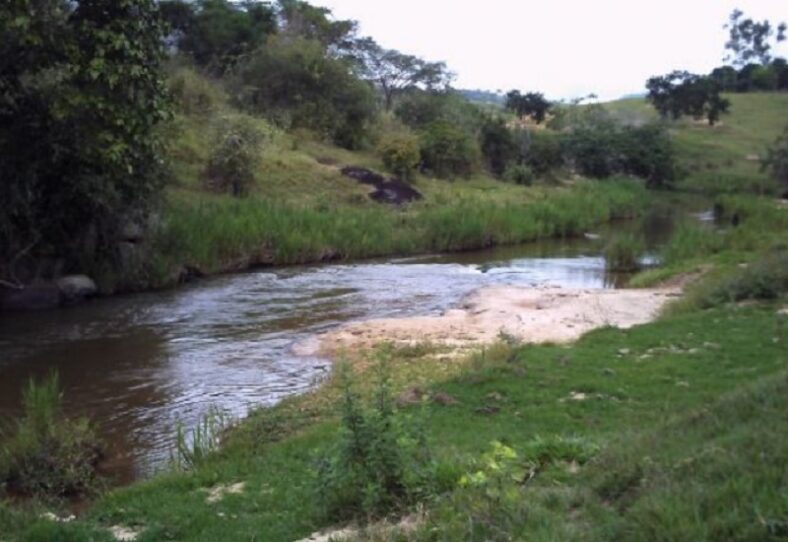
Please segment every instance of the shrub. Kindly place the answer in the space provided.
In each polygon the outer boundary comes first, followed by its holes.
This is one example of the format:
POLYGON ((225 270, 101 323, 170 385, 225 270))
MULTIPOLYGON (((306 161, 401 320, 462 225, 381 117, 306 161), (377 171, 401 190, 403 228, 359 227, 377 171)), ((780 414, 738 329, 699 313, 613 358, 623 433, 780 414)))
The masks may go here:
POLYGON ((213 190, 219 192, 229 192, 235 196, 241 196, 246 194, 255 182, 255 175, 261 163, 262 145, 265 135, 253 119, 241 116, 224 117, 219 123, 214 138, 213 150, 204 174, 208 185, 213 190))
POLYGON ((478 161, 479 150, 472 138, 466 133, 447 122, 439 121, 429 125, 423 134, 421 140, 421 154, 423 167, 439 177, 468 176, 472 173, 478 161))
POLYGON ((746 300, 764 300, 775 299, 788 292, 788 250, 782 249, 766 254, 754 262, 743 268, 739 268, 733 273, 700 289, 694 296, 696 304, 702 308, 710 308, 728 302, 734 302, 746 300))
POLYGON ((646 180, 648 187, 653 188, 668 187, 676 175, 676 163, 674 149, 667 130, 663 124, 652 123, 637 127, 624 127, 619 140, 623 157, 622 172, 634 175, 646 180))
POLYGON ((372 518, 398 511, 433 491, 435 478, 433 464, 423 433, 412 426, 395 409, 390 387, 389 375, 384 360, 379 367, 379 379, 372 408, 365 407, 354 389, 348 367, 341 368, 340 376, 343 388, 342 419, 339 439, 333 449, 319 461, 317 487, 319 501, 324 504, 326 517, 335 522, 353 518, 372 518))
POLYGON ((776 181, 781 185, 784 197, 788 197, 788 126, 786 126, 781 136, 768 148, 766 156, 763 160, 762 165, 762 169, 769 172, 776 181))
POLYGON ((639 270, 640 266, 640 257, 644 250, 644 244, 642 239, 633 235, 628 234, 615 237, 605 250, 605 256, 606 270, 628 272, 639 270))
POLYGON ((189 115, 210 115, 222 109, 227 101, 226 95, 218 84, 199 74, 192 69, 186 68, 180 68, 169 77, 168 85, 176 108, 182 113, 189 115))
POLYGON ((504 174, 504 178, 506 181, 521 185, 532 185, 535 179, 535 175, 532 169, 528 165, 520 164, 510 164, 507 168, 504 174))
POLYGON ((420 152, 419 141, 417 137, 408 133, 394 133, 383 136, 378 146, 378 151, 386 168, 396 175, 406 180, 411 178, 413 172, 418 165, 420 160, 420 152))
POLYGON ((536 175, 544 175, 554 169, 560 168, 563 164, 563 156, 561 148, 561 142, 558 135, 547 131, 538 131, 531 134, 530 139, 526 153, 524 157, 526 163, 536 175))
POLYGON ((4 428, 0 435, 4 443, 0 451, 0 482, 13 492, 41 498, 81 496, 90 493, 95 489, 97 481, 96 465, 100 457, 100 445, 87 419, 69 420, 62 413, 62 397, 58 376, 54 374, 40 384, 30 380, 23 396, 24 411, 21 418, 11 427, 4 428))
POLYGON ((572 128, 571 132, 564 136, 562 143, 564 153, 569 159, 576 170, 581 174, 589 177, 598 178, 608 177, 621 170, 623 160, 619 143, 619 132, 615 123, 607 117, 583 123, 572 128))

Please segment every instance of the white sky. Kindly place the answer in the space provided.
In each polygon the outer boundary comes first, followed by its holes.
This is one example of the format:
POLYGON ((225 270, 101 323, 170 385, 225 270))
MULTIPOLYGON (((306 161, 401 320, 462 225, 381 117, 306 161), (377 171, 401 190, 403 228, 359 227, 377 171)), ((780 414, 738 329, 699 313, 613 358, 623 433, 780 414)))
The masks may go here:
MULTIPOLYGON (((774 24, 788 18, 788 0, 392 0, 311 0, 313 4, 331 8, 337 18, 359 20, 362 34, 371 36, 382 45, 433 60, 444 60, 457 75, 456 87, 507 91, 513 88, 543 91, 550 99, 571 98, 594 92, 604 99, 613 99, 625 94, 643 91, 647 77, 681 69, 704 74, 722 63, 727 33, 722 27, 732 10, 737 7, 756 20, 767 18, 774 24)), ((776 51, 782 56, 788 55, 788 47, 784 41, 776 51)))

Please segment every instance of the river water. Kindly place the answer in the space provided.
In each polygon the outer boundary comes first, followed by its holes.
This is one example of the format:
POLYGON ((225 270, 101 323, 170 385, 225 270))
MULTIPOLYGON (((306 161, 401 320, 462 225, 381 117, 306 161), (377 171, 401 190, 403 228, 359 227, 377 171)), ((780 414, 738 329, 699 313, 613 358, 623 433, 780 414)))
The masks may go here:
MULTIPOLYGON (((320 333, 350 321, 372 318, 435 314, 445 310, 479 287, 502 284, 603 288, 615 287, 620 278, 606 274, 601 250, 608 236, 634 227, 626 224, 606 228, 600 239, 556 240, 477 252, 356 263, 263 270, 208 279, 175 290, 102 299, 80 306, 53 312, 7 315, 0 318, 0 417, 7 419, 19 412, 22 387, 31 376, 42 377, 56 369, 63 385, 67 413, 90 416, 109 447, 107 468, 120 484, 144 477, 167 463, 177 422, 191 428, 209 408, 216 407, 235 417, 243 416, 250 407, 273 404, 284 397, 306 391, 328 375, 330 368, 327 359, 297 355, 293 348, 320 333)), ((653 246, 666 231, 662 224, 650 225, 648 242, 653 246)))

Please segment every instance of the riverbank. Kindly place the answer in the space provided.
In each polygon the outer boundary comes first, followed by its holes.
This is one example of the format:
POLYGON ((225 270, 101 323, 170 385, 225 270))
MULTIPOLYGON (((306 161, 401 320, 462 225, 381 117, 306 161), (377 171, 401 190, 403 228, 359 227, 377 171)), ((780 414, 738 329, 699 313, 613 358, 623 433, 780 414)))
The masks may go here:
POLYGON ((681 288, 598 290, 546 287, 530 288, 510 286, 487 288, 475 292, 461 303, 461 308, 450 310, 439 316, 375 320, 352 324, 320 336, 319 353, 327 357, 335 358, 345 352, 370 351, 385 341, 401 348, 423 343, 444 347, 467 349, 492 343, 503 338, 522 343, 567 343, 575 341, 591 330, 606 326, 625 329, 652 321, 667 303, 681 295, 681 288))

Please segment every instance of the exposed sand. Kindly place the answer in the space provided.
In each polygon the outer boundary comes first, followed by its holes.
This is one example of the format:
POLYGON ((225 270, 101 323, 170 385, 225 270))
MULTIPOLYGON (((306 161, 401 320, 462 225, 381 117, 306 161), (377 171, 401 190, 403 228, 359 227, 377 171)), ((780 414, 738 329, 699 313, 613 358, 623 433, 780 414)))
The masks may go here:
POLYGON ((461 308, 450 310, 439 316, 373 320, 351 324, 321 336, 319 351, 332 358, 343 351, 351 352, 372 347, 380 343, 389 342, 398 345, 426 342, 462 348, 495 341, 502 334, 530 343, 546 342, 565 343, 573 341, 592 329, 605 326, 624 328, 646 323, 654 319, 665 304, 682 293, 680 285, 657 289, 606 290, 545 287, 530 288, 514 287, 491 287, 476 291, 461 304, 461 308))

